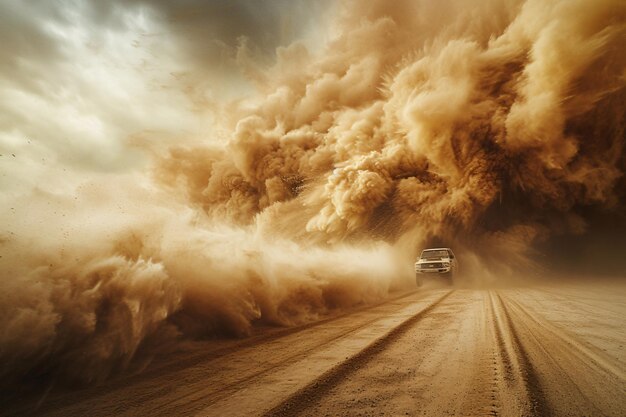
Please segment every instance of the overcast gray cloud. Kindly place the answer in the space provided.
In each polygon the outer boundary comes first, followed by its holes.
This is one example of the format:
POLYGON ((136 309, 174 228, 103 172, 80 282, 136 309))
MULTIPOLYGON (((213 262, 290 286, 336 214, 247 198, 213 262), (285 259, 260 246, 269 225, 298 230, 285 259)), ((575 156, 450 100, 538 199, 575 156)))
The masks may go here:
POLYGON ((233 1, 77 1, 67 0, 45 1, 18 1, 2 0, 0 4, 0 34, 4 42, 0 52, 0 150, 2 165, 0 187, 6 191, 33 187, 50 187, 74 183, 66 172, 76 170, 76 178, 98 172, 125 171, 141 166, 142 157, 128 144, 137 137, 154 142, 214 136, 211 126, 211 108, 217 100, 251 94, 252 86, 245 78, 237 64, 237 50, 246 38, 247 53, 262 62, 271 64, 276 47, 304 34, 307 29, 322 13, 322 3, 233 1))

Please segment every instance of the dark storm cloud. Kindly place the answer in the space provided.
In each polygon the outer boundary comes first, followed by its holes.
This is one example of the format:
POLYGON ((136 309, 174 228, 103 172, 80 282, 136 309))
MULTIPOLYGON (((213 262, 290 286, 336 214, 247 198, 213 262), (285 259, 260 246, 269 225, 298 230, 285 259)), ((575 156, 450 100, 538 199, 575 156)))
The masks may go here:
MULTIPOLYGON (((167 32, 167 36, 174 36, 179 47, 185 52, 185 70, 224 77, 232 77, 234 72, 238 72, 235 56, 237 48, 245 41, 257 60, 269 65, 274 56, 277 47, 287 45, 293 41, 301 38, 313 27, 321 24, 324 17, 332 7, 333 2, 329 0, 316 1, 294 0, 257 1, 253 0, 189 0, 179 1, 157 0, 120 0, 111 2, 89 2, 89 14, 95 23, 108 25, 119 24, 118 11, 123 8, 134 7, 145 8, 151 11, 162 26, 163 32, 146 35, 160 36, 167 32)), ((235 81, 243 82, 241 78, 235 81)))
POLYGON ((201 53, 206 46, 206 41, 217 40, 231 46, 236 46, 238 39, 242 36, 249 38, 259 48, 267 53, 273 53, 276 47, 290 42, 295 37, 314 15, 318 15, 329 2, 290 1, 286 0, 268 1, 239 0, 237 1, 221 0, 210 1, 188 0, 180 2, 172 2, 163 0, 151 1, 135 0, 149 6, 161 12, 166 18, 168 22, 178 30, 180 35, 184 36, 194 44, 197 51, 201 53))
POLYGON ((322 25, 322 21, 331 8, 332 2, 327 0, 312 2, 304 0, 289 1, 285 0, 269 1, 239 0, 234 1, 222 0, 209 1, 193 0, 174 2, 163 0, 134 0, 135 3, 144 5, 155 12, 170 35, 174 36, 184 55, 185 63, 184 69, 176 75, 193 100, 198 100, 198 96, 204 96, 208 88, 216 95, 250 94, 252 89, 248 82, 242 74, 237 54, 243 47, 245 55, 252 56, 256 64, 268 66, 273 63, 277 47, 288 45, 295 40, 305 37, 308 30, 322 25))

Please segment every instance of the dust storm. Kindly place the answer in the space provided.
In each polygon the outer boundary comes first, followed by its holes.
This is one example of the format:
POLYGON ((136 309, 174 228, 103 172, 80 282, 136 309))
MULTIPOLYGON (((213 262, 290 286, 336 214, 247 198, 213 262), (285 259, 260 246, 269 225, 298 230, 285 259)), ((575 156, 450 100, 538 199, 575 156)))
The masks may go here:
MULTIPOLYGON (((316 30, 323 34, 315 48, 298 39, 274 49, 271 62, 259 62, 249 41, 238 42, 233 59, 252 87, 246 96, 210 104, 216 136, 187 141, 130 141, 127 145, 151 160, 141 172, 100 175, 62 193, 46 191, 45 185, 12 195, 1 208, 0 263, 0 374, 4 382, 42 376, 60 380, 98 381, 128 367, 143 347, 189 338, 248 335, 256 324, 291 325, 307 322, 337 310, 385 299, 392 291, 413 286, 413 261, 419 249, 434 242, 454 247, 461 255, 466 282, 491 282, 546 268, 537 252, 555 240, 591 236, 599 219, 610 217, 623 229, 626 198, 624 144, 626 3, 619 1, 407 1, 346 1, 333 5, 316 30)), ((159 14, 174 13, 163 4, 154 5, 159 14)))

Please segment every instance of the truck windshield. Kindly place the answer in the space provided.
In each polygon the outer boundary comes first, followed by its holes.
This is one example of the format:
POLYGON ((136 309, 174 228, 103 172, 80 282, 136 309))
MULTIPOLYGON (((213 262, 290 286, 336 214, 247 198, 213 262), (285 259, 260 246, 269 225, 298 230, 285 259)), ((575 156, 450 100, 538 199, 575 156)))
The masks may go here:
POLYGON ((421 257, 422 258, 427 258, 425 259, 434 258, 439 258, 448 257, 449 255, 447 250, 426 250, 422 252, 421 257))

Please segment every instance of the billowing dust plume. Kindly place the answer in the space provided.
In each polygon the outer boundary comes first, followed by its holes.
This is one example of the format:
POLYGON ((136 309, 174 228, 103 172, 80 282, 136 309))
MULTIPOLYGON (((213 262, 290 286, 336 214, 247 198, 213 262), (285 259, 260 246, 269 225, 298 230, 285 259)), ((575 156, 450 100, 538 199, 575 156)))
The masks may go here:
POLYGON ((218 117, 228 139, 150 151, 156 155, 151 185, 129 178, 87 184, 70 198, 36 194, 15 203, 19 216, 7 209, 2 216, 14 232, 2 237, 0 325, 0 359, 4 376, 51 374, 93 380, 125 367, 144 343, 165 338, 222 334, 246 335, 255 323, 296 324, 330 311, 383 298, 393 289, 413 286, 412 261, 423 245, 452 245, 466 262, 468 275, 493 279, 523 268, 535 268, 533 246, 553 236, 585 233, 589 207, 618 212, 624 209, 624 144, 626 3, 616 0, 447 1, 346 1, 338 9, 331 28, 321 28, 330 40, 314 52, 298 42, 278 49, 273 67, 264 69, 252 62, 244 42, 237 54, 243 69, 258 88, 253 97, 222 106, 218 117))

